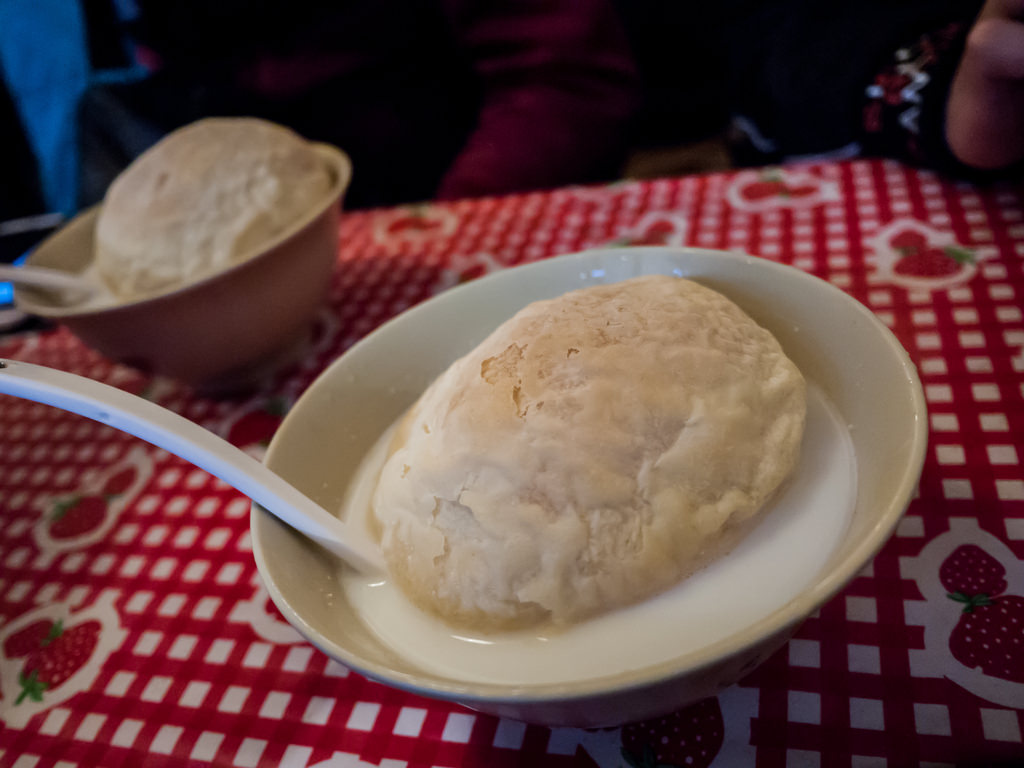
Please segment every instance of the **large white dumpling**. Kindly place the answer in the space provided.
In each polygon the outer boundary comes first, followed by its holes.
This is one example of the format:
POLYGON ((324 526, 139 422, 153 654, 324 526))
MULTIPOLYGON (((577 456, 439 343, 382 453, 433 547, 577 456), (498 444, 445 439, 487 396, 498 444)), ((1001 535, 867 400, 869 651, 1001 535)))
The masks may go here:
POLYGON ((118 297, 132 299, 172 290, 221 272, 253 255, 314 211, 331 189, 330 173, 311 144, 286 127, 256 118, 207 118, 174 131, 141 155, 109 187, 97 220, 95 264, 99 273, 118 297))
POLYGON ((649 276, 579 290, 526 307, 440 376, 408 413, 397 432, 374 494, 372 515, 392 575, 416 603, 455 624, 499 628, 544 622, 569 623, 644 599, 675 584, 732 547, 797 463, 805 418, 805 383, 774 337, 725 297, 692 281, 664 276, 649 276))

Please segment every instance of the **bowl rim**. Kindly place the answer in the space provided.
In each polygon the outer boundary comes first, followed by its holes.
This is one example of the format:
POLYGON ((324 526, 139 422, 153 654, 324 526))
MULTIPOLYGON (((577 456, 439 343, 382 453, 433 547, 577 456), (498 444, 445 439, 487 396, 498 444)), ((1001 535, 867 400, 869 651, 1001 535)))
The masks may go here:
MULTIPOLYGON (((541 272, 555 262, 574 261, 582 265, 599 253, 604 259, 619 254, 633 257, 653 253, 721 259, 754 264, 755 268, 786 275, 813 290, 823 291, 855 311, 876 331, 903 371, 912 401, 915 428, 910 439, 909 459, 895 485, 897 490, 878 519, 852 551, 839 563, 780 608, 718 642, 668 660, 599 677, 563 682, 508 685, 500 683, 460 681, 425 672, 426 678, 366 661, 319 634, 291 607, 269 575, 262 551, 262 529, 274 519, 256 504, 251 505, 250 523, 253 554, 262 580, 276 606, 308 641, 326 654, 368 678, 421 695, 468 704, 504 702, 515 705, 565 702, 630 692, 709 669, 799 625, 815 610, 836 595, 886 544, 914 494, 924 464, 928 437, 926 400, 916 366, 893 332, 865 305, 833 284, 798 268, 761 257, 721 250, 682 246, 636 246, 588 250, 555 256, 505 269, 449 289, 394 316, 353 345, 322 371, 289 411, 296 411, 305 395, 334 378, 330 374, 351 353, 374 342, 376 336, 397 323, 413 323, 425 307, 433 307, 455 292, 466 292, 487 281, 507 280, 510 272, 541 272)), ((272 467, 283 430, 279 429, 270 443, 264 461, 272 467)))
MULTIPOLYGON (((227 279, 236 272, 274 250, 310 225, 341 200, 351 181, 352 175, 352 162, 344 151, 333 145, 310 141, 309 145, 325 164, 331 175, 331 186, 318 202, 270 240, 245 252, 243 256, 227 268, 213 272, 198 280, 164 290, 160 290, 123 301, 111 292, 111 303, 96 304, 63 305, 32 301, 32 292, 22 287, 14 287, 14 303, 20 311, 45 318, 61 319, 82 318, 124 311, 141 305, 175 299, 218 280, 227 279)), ((52 247, 73 228, 94 226, 104 207, 102 201, 83 210, 34 247, 25 261, 26 265, 32 265, 40 252, 52 247)), ((74 274, 82 274, 95 266, 95 242, 90 240, 88 258, 83 269, 74 274)), ((96 281, 103 281, 99 275, 95 275, 96 281)))

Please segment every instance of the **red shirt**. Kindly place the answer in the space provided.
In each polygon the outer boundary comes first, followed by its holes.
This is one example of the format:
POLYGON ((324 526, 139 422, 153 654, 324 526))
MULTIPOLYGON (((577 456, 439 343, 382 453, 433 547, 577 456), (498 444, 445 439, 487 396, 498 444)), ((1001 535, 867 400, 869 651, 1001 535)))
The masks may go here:
POLYGON ((355 169, 351 201, 357 204, 384 204, 432 197, 451 198, 526 190, 614 177, 625 148, 627 123, 638 102, 638 85, 631 56, 614 12, 606 0, 378 0, 329 3, 299 0, 284 3, 220 0, 216 3, 141 0, 140 40, 159 56, 160 66, 185 88, 212 90, 208 112, 257 114, 290 125, 311 139, 329 141, 350 152, 355 169))

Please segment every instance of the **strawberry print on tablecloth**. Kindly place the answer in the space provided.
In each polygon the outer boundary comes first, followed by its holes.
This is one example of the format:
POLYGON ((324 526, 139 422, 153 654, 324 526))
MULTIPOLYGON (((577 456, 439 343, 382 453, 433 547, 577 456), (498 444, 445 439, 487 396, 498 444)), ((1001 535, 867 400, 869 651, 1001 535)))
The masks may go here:
POLYGON ((231 414, 219 430, 230 443, 257 459, 262 461, 271 440, 291 405, 284 396, 262 396, 253 399, 231 414))
POLYGON ((919 610, 925 628, 926 672, 935 677, 945 676, 965 689, 987 701, 1009 707, 1024 707, 1024 565, 1000 539, 981 529, 975 519, 952 519, 950 530, 931 540, 916 558, 904 558, 900 568, 904 577, 914 579, 926 601, 919 610))
POLYGON ((484 252, 465 254, 455 254, 450 257, 447 265, 441 269, 439 278, 434 284, 431 290, 432 294, 437 295, 453 287, 505 268, 506 266, 497 256, 484 252))
POLYGON ((33 536, 40 549, 46 552, 80 549, 101 540, 112 528, 121 512, 135 499, 148 482, 153 472, 153 463, 146 450, 138 446, 130 450, 121 461, 102 471, 83 478, 74 492, 44 499, 42 514, 33 528, 33 536))
POLYGON ((373 219, 373 238, 378 243, 415 244, 429 240, 452 237, 458 225, 458 216, 446 208, 433 205, 415 205, 402 207, 379 213, 373 219))
POLYGON ((807 208, 841 200, 839 187, 835 181, 823 179, 807 170, 774 168, 767 168, 756 171, 748 171, 737 173, 726 192, 726 198, 732 207, 740 211, 759 212, 780 208, 807 208))
POLYGON ((23 727, 36 714, 68 700, 77 693, 89 689, 110 653, 121 646, 128 633, 122 628, 114 603, 117 593, 105 590, 90 607, 75 611, 66 603, 51 604, 30 611, 16 618, 0 629, 0 695, 5 722, 12 727, 23 727))
POLYGON ((586 765, 595 765, 599 768, 625 768, 632 766, 667 768, 728 768, 732 766, 752 764, 755 749, 751 746, 751 722, 758 712, 758 695, 755 689, 732 686, 714 697, 696 703, 663 717, 628 724, 620 728, 586 730, 567 728, 553 729, 549 745, 549 753, 563 755, 586 755, 586 765))
POLYGON ((867 244, 873 249, 877 273, 880 279, 913 290, 942 290, 966 283, 976 275, 979 257, 976 251, 957 242, 953 234, 935 228, 915 219, 897 219, 884 226, 867 244))
POLYGON ((724 728, 721 709, 717 697, 711 697, 662 717, 625 726, 622 733, 622 756, 631 768, 659 768, 663 766, 687 766, 693 768, 707 768, 711 765, 722 745, 724 738, 724 728))
POLYGON ((687 218, 679 214, 668 212, 649 212, 640 217, 636 224, 632 226, 615 239, 608 243, 603 247, 636 246, 684 246, 689 228, 687 218))
POLYGON ((1024 596, 1003 594, 1006 588, 1005 567, 979 546, 971 544, 958 547, 943 563, 940 573, 940 579, 950 599, 963 604, 963 611, 950 639, 950 649, 954 657, 967 667, 980 669, 990 676, 1024 684, 1024 596))

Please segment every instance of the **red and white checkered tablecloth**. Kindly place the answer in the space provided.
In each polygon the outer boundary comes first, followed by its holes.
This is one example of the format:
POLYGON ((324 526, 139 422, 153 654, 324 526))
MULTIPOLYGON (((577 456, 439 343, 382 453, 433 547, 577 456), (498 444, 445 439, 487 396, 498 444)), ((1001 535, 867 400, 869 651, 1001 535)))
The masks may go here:
POLYGON ((657 243, 736 250, 795 265, 830 281, 863 302, 894 330, 921 370, 930 410, 931 442, 919 493, 896 533, 872 565, 804 625, 793 641, 747 678, 721 695, 657 721, 601 731, 551 729, 483 716, 366 681, 309 647, 275 612, 255 570, 248 531, 248 501, 232 489, 174 456, 104 426, 39 404, 0 397, 0 767, 214 765, 337 768, 423 766, 795 766, 1024 765, 1024 318, 1024 190, 1014 186, 975 188, 889 162, 864 160, 641 182, 348 214, 342 221, 337 277, 303 362, 243 400, 205 400, 177 384, 110 363, 63 330, 0 338, 0 356, 71 370, 142 395, 259 454, 287 408, 327 363, 384 320, 433 294, 494 269, 606 244, 657 243))

